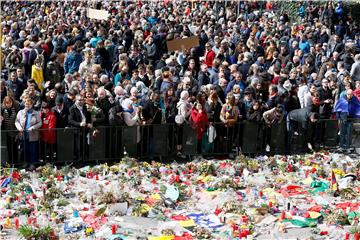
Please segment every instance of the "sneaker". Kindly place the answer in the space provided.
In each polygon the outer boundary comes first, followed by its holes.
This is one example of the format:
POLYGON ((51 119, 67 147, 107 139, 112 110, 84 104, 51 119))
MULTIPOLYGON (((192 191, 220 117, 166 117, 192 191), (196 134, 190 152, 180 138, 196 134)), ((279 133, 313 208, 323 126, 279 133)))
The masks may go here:
POLYGON ((342 153, 344 152, 344 149, 342 147, 338 147, 340 148, 337 148, 337 152, 342 153))
POLYGON ((307 143, 308 150, 309 148, 312 152, 313 151, 313 147, 312 147, 311 143, 307 143))
POLYGON ((295 136, 298 136, 299 134, 296 130, 294 133, 295 136))
POLYGON ((270 147, 267 143, 266 148, 266 152, 270 152, 270 147))

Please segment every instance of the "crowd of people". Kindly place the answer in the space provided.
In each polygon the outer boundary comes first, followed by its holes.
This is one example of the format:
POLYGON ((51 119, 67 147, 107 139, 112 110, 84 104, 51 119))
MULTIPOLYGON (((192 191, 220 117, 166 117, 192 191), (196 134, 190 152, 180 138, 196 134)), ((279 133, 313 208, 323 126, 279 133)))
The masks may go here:
POLYGON ((13 1, 2 5, 1 40, 1 130, 18 130, 6 132, 6 142, 9 152, 16 152, 19 144, 27 144, 24 155, 28 163, 37 162, 39 141, 52 146, 56 144, 56 133, 48 129, 71 127, 93 130, 95 126, 159 124, 174 123, 179 129, 175 153, 182 155, 181 126, 188 123, 197 128, 197 138, 200 144, 206 138, 211 143, 211 138, 222 139, 224 130, 239 132, 234 125, 245 120, 263 124, 265 128, 265 147, 269 152, 269 129, 282 121, 286 122, 291 140, 301 130, 316 124, 314 131, 305 131, 309 149, 322 142, 325 130, 322 124, 315 123, 320 119, 339 119, 340 143, 341 150, 351 151, 350 146, 353 118, 360 117, 360 29, 341 2, 298 2, 298 16, 291 16, 276 9, 272 2, 242 1, 237 2, 179 1, 159 1, 28 1, 13 1), (166 42, 176 39, 182 39, 191 36, 199 36, 199 46, 189 49, 183 48, 176 51, 168 51, 166 42), (87 7, 109 11, 109 20, 97 20, 86 17, 87 7), (222 128, 214 128, 212 123, 222 123, 222 128))

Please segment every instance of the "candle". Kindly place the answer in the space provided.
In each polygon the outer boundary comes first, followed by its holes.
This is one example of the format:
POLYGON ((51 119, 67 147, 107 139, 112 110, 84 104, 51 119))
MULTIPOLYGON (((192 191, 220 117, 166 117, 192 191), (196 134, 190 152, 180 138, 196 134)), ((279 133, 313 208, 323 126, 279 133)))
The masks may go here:
POLYGON ((357 231, 354 235, 354 240, 359 240, 360 239, 360 235, 357 231))
POLYGON ((269 205, 269 207, 272 208, 273 204, 270 200, 269 205))
POLYGON ((19 220, 20 219, 16 218, 14 220, 15 229, 17 230, 19 227, 19 220))
POLYGON ((263 196, 263 193, 260 189, 259 194, 260 198, 264 197, 263 196))
POLYGON ((346 232, 345 236, 345 240, 349 240, 350 239, 350 235, 349 232, 346 232))
POLYGON ((54 230, 51 230, 49 234, 50 240, 55 240, 56 238, 56 236, 54 230))
POLYGON ((306 170, 305 175, 306 179, 309 175, 309 170, 306 170))
POLYGON ((290 164, 288 164, 287 168, 288 166, 288 172, 293 172, 293 166, 290 164))
POLYGON ((7 217, 4 224, 6 228, 11 228, 11 222, 9 217, 7 217))
POLYGON ((112 226, 112 234, 116 234, 117 230, 117 227, 114 223, 112 226))
POLYGON ((285 218, 285 211, 282 211, 281 216, 281 220, 284 220, 285 218))

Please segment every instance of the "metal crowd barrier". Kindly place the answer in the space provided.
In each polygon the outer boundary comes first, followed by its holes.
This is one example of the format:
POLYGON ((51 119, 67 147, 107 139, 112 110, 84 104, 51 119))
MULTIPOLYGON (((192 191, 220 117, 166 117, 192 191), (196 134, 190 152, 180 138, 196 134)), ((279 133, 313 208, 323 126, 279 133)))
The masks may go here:
MULTIPOLYGON (((319 140, 324 147, 337 147, 339 136, 339 120, 321 120, 305 132, 300 128, 293 130, 298 132, 297 136, 289 134, 286 127, 286 121, 270 127, 254 122, 244 121, 231 126, 226 126, 222 123, 211 123, 216 131, 216 138, 210 142, 208 130, 204 132, 200 141, 198 137, 198 132, 195 127, 188 125, 180 126, 176 124, 147 125, 135 126, 103 126, 92 129, 66 128, 50 130, 55 132, 56 144, 50 144, 40 138, 37 144, 29 146, 28 142, 20 140, 16 131, 1 131, 1 161, 10 165, 21 165, 28 162, 29 158, 26 154, 31 147, 36 148, 34 151, 37 163, 51 163, 55 164, 66 163, 78 163, 82 164, 105 161, 117 161, 123 157, 124 153, 140 159, 157 157, 161 160, 168 157, 174 157, 177 152, 177 144, 182 146, 181 153, 186 156, 202 155, 207 156, 225 156, 232 153, 255 154, 265 154, 265 144, 269 144, 272 154, 296 153, 306 151, 306 137, 316 141, 319 140)), ((353 147, 360 147, 359 141, 353 141, 353 147)), ((360 132, 353 129, 353 139, 360 132)), ((43 131, 50 131, 39 129, 40 137, 43 131)))

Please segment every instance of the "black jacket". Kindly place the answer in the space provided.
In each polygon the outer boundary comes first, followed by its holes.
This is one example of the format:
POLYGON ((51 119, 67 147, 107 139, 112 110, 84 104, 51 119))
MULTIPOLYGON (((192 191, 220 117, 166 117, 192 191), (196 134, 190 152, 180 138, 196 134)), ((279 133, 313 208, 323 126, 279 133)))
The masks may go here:
POLYGON ((246 115, 247 120, 252 122, 259 123, 261 122, 262 118, 262 114, 263 114, 261 110, 260 109, 256 111, 252 110, 254 109, 249 109, 249 110, 246 115))
POLYGON ((210 83, 210 80, 209 73, 206 73, 202 71, 200 71, 197 79, 198 81, 198 85, 200 89, 202 85, 203 86, 206 85, 210 83))
POLYGON ((330 103, 325 103, 324 101, 328 99, 332 99, 332 92, 329 88, 325 90, 325 89, 321 87, 319 90, 320 109, 320 115, 324 117, 328 117, 331 115, 332 111, 332 107, 330 103))
POLYGON ((162 112, 160 108, 160 106, 155 106, 154 102, 149 100, 149 101, 146 102, 142 110, 142 116, 144 120, 151 124, 161 124, 162 116, 162 112))
POLYGON ((291 111, 288 115, 288 119, 291 121, 297 122, 302 124, 302 128, 305 129, 307 129, 309 122, 310 116, 312 112, 312 107, 305 107, 307 108, 296 109, 291 111))
POLYGON ((117 105, 113 107, 109 110, 109 124, 112 126, 118 126, 123 125, 124 121, 122 115, 123 109, 121 105, 117 105), (118 113, 121 113, 121 116, 118 115, 118 113))
POLYGON ((68 126, 68 123, 69 109, 64 106, 62 110, 60 112, 56 110, 56 107, 53 107, 52 110, 54 112, 56 119, 56 128, 64 128, 68 126))
MULTIPOLYGON (((74 104, 69 110, 69 114, 68 121, 69 125, 73 127, 80 127, 80 125, 82 121, 82 117, 80 112, 76 105, 74 104)), ((82 109, 83 114, 85 115, 87 125, 89 123, 91 123, 91 115, 87 110, 85 106, 83 106, 82 109)))

